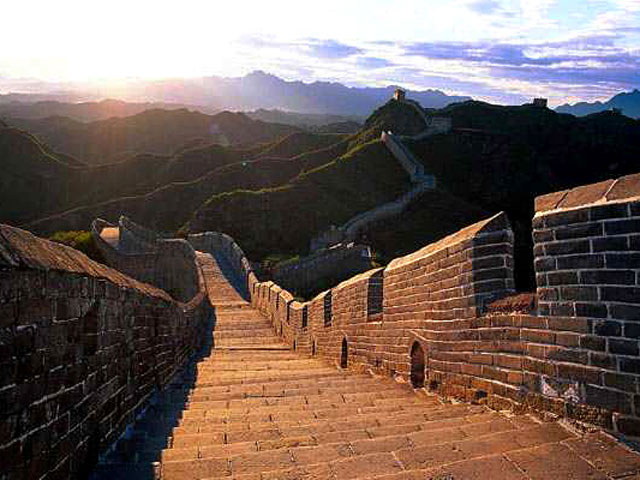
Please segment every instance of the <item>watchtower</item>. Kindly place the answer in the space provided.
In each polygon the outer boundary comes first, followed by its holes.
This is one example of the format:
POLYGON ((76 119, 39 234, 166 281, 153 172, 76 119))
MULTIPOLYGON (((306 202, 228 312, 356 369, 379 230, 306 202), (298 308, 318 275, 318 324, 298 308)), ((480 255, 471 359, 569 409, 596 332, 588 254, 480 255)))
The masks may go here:
POLYGON ((548 100, 545 98, 534 98, 533 103, 534 106, 536 107, 543 108, 547 108, 547 106, 548 100))
POLYGON ((406 96, 406 92, 403 90, 399 88, 397 88, 394 93, 394 99, 397 101, 404 101, 406 96))

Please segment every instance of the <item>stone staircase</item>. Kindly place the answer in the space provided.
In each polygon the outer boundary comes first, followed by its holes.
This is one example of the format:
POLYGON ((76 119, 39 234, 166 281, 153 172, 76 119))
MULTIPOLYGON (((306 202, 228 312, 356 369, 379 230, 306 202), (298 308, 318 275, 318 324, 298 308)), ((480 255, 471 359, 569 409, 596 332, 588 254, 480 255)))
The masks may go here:
POLYGON ((513 415, 492 411, 482 405, 455 404, 387 378, 341 369, 317 358, 292 352, 274 333, 270 322, 246 302, 231 285, 212 255, 198 253, 216 316, 213 338, 214 348, 160 399, 147 422, 148 435, 120 448, 120 463, 102 467, 108 478, 161 478, 166 480, 213 479, 265 480, 270 479, 449 479, 588 479, 639 478, 640 456, 601 432, 579 433, 558 422, 545 422, 529 415, 513 415), (124 453, 136 451, 126 464, 124 453))

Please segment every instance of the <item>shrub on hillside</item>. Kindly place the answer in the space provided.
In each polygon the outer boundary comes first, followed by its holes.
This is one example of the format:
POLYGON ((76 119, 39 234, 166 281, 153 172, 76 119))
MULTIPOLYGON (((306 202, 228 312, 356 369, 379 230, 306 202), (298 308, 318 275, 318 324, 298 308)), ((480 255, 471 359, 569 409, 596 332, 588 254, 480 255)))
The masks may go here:
POLYGON ((104 259, 89 231, 58 231, 49 237, 49 240, 75 248, 85 254, 90 258, 100 263, 104 263, 104 259))

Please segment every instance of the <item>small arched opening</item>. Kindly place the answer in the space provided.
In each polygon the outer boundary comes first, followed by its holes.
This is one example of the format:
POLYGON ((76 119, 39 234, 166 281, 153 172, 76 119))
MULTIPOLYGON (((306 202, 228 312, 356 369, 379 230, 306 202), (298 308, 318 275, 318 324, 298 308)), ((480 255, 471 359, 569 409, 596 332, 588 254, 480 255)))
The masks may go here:
POLYGON ((317 351, 317 345, 315 339, 312 344, 312 355, 315 356, 317 351))
POLYGON ((411 381, 413 388, 423 388, 425 380, 425 357, 423 349, 419 342, 415 341, 411 350, 411 381))
POLYGON ((296 351, 296 349, 297 345, 295 339, 293 342, 293 350, 296 351))
POLYGON ((340 363, 340 367, 343 368, 347 368, 348 364, 348 343, 345 337, 344 339, 343 337, 341 351, 340 363))

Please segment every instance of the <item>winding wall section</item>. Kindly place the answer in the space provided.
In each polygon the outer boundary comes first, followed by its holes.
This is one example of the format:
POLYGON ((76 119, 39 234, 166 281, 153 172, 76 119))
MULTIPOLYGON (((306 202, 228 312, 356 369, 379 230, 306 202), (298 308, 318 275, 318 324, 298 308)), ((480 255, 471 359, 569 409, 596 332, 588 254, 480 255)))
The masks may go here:
POLYGON ((251 273, 246 277, 252 303, 272 320, 275 329, 288 343, 308 353, 316 352, 339 363, 343 339, 348 342, 349 366, 393 375, 408 382, 411 376, 411 352, 417 343, 424 352, 425 385, 441 393, 469 400, 485 398, 492 406, 544 411, 600 425, 629 436, 640 436, 640 357, 639 353, 640 285, 640 174, 537 198, 534 231, 539 312, 516 312, 493 306, 492 300, 513 292, 513 235, 504 214, 487 219, 408 256, 394 260, 385 268, 362 273, 304 303, 296 302, 290 294, 272 282, 261 282, 251 273))

